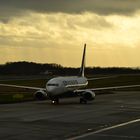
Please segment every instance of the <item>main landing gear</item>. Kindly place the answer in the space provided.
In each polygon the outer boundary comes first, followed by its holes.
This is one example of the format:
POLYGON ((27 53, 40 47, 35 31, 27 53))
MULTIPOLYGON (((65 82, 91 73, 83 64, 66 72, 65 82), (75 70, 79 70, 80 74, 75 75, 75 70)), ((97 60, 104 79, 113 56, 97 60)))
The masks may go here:
MULTIPOLYGON (((55 98, 51 100, 51 103, 54 104, 59 104, 59 98, 55 98)), ((87 104, 87 100, 85 98, 81 97, 80 100, 80 104, 87 104)))
POLYGON ((80 99, 80 104, 87 104, 87 100, 82 97, 80 99))

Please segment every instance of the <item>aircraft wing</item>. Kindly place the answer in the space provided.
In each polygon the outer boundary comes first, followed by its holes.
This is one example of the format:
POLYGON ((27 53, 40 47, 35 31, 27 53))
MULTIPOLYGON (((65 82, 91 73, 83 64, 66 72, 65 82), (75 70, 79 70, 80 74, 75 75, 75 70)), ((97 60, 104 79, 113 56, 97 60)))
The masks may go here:
POLYGON ((109 76, 99 77, 91 78, 87 78, 88 81, 97 80, 103 79, 114 78, 118 77, 118 75, 114 76, 109 76))
POLYGON ((76 90, 73 92, 83 92, 87 90, 96 91, 106 90, 117 89, 130 88, 136 87, 140 87, 140 85, 128 85, 124 86, 119 86, 105 87, 98 88, 86 89, 80 89, 82 90, 78 89, 80 90, 76 90))
POLYGON ((23 86, 16 85, 4 84, 0 84, 0 86, 8 87, 12 87, 25 89, 40 90, 47 90, 44 88, 35 87, 23 86))

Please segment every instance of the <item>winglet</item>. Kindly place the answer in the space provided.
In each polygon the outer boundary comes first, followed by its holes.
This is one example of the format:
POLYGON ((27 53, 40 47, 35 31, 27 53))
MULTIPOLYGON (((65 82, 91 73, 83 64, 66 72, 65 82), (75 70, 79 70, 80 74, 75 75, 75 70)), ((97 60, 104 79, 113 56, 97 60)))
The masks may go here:
POLYGON ((85 65, 85 59, 86 47, 86 43, 84 46, 82 61, 80 71, 79 76, 84 77, 84 73, 85 65))

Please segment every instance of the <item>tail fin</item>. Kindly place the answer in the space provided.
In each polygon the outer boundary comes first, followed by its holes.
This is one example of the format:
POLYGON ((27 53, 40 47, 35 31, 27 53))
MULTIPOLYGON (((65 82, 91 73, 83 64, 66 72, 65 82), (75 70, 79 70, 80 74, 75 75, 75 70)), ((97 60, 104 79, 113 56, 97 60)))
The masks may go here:
POLYGON ((82 61, 80 71, 79 76, 84 77, 84 73, 85 65, 85 59, 86 47, 86 43, 84 46, 82 61))

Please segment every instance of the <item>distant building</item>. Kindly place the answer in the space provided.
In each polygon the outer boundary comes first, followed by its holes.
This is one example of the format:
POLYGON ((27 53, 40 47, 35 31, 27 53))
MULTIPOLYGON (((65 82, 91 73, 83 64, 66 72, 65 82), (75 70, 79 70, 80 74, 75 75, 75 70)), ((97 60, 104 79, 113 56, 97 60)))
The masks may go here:
POLYGON ((43 72, 41 72, 41 74, 46 75, 52 75, 53 73, 47 70, 43 72))

